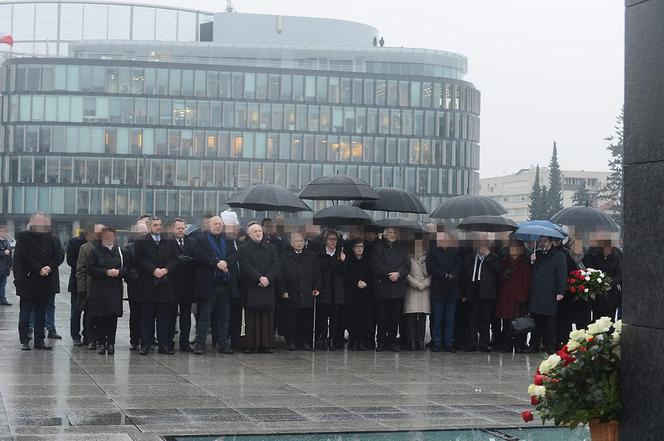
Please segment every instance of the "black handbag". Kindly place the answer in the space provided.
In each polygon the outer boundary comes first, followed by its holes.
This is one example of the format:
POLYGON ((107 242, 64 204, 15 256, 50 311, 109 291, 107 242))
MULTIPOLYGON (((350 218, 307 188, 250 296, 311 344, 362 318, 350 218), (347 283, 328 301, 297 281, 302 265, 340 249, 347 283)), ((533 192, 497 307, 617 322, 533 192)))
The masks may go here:
POLYGON ((523 311, 524 316, 517 318, 511 321, 512 333, 514 335, 523 335, 528 333, 534 331, 536 327, 535 321, 529 314, 523 311))
POLYGON ((536 327, 534 319, 528 315, 524 317, 520 317, 516 319, 511 322, 512 330, 512 335, 523 335, 528 333, 534 331, 536 327))

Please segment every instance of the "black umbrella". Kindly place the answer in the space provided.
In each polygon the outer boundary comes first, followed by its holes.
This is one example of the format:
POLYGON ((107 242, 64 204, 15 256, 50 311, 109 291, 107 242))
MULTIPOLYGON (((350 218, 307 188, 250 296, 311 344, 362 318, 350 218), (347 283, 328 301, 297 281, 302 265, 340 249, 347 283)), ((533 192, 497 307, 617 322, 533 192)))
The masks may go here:
POLYGON ((494 232, 515 231, 519 226, 511 219, 500 216, 492 216, 484 215, 482 216, 471 216, 465 217, 461 223, 456 227, 461 230, 480 232, 494 232))
POLYGON ((356 201, 353 205, 366 210, 423 214, 428 214, 428 212, 416 196, 402 189, 385 187, 379 187, 374 189, 381 199, 375 200, 356 201))
POLYGON ((185 230, 185 235, 191 235, 191 234, 199 232, 201 230, 200 225, 190 224, 192 225, 188 225, 185 230))
POLYGON ((471 195, 466 195, 454 196, 442 203, 430 216, 431 218, 446 219, 462 219, 469 216, 492 215, 497 216, 507 214, 507 210, 498 202, 488 197, 471 195))
POLYGON ((568 207, 563 209, 554 215, 551 219, 552 222, 563 225, 574 226, 576 230, 587 231, 605 231, 616 232, 620 230, 619 226, 615 222, 608 214, 601 210, 585 205, 587 206, 578 206, 568 207))
POLYGON ((332 226, 345 225, 368 225, 372 224, 372 220, 370 216, 361 209, 350 205, 336 205, 320 210, 313 215, 313 224, 318 225, 332 226))
POLYGON ((233 195, 224 202, 230 206, 236 208, 243 208, 258 211, 278 211, 289 212, 312 211, 307 205, 293 193, 284 188, 271 184, 260 184, 245 188, 233 195))
POLYGON ((345 175, 331 175, 315 179, 305 186, 299 195, 300 198, 314 200, 371 200, 380 198, 377 192, 366 182, 358 178, 345 175))
POLYGON ((385 218, 376 222, 380 227, 385 228, 391 227, 396 228, 418 232, 425 232, 426 228, 419 222, 413 220, 402 218, 385 218))

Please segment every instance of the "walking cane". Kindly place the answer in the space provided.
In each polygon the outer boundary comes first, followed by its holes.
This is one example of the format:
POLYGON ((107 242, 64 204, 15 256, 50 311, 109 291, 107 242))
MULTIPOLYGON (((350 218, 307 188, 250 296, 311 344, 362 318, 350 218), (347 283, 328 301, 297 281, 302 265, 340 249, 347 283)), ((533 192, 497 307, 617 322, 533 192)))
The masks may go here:
POLYGON ((316 318, 317 300, 317 296, 314 296, 313 320, 312 339, 312 351, 315 351, 315 342, 316 322, 316 318))
POLYGON ((242 337, 246 336, 246 326, 245 313, 245 309, 244 306, 241 310, 241 323, 240 336, 242 337))

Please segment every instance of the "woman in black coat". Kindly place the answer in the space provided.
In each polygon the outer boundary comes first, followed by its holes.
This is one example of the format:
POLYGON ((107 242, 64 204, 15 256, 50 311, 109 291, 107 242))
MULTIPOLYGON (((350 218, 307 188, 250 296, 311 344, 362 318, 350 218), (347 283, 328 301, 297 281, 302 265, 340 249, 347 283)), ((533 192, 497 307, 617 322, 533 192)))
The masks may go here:
POLYGON ((333 351, 336 349, 335 338, 340 332, 342 308, 345 302, 344 283, 345 264, 346 256, 342 249, 336 246, 340 237, 335 230, 328 230, 325 234, 323 239, 324 245, 318 253, 321 271, 320 294, 317 301, 316 322, 316 346, 321 349, 333 351))
POLYGON ((372 277, 371 263, 365 252, 366 245, 362 239, 353 239, 350 244, 351 254, 348 258, 345 279, 345 314, 349 332, 350 350, 366 350, 369 345, 368 339, 373 323, 373 308, 372 277))
POLYGON ((280 263, 277 248, 273 245, 265 241, 260 224, 253 222, 248 225, 247 231, 249 239, 239 247, 239 255, 243 302, 245 309, 245 327, 246 333, 241 344, 245 347, 245 353, 259 352, 264 353, 272 353, 274 330, 274 313, 277 281, 280 273, 280 263))
POLYGON ((102 230, 100 246, 93 248, 90 257, 89 274, 91 278, 88 288, 88 313, 95 323, 96 334, 98 342, 98 353, 111 355, 115 352, 114 348, 117 326, 117 319, 123 315, 123 278, 127 276, 127 270, 124 264, 124 257, 116 241, 116 232, 113 228, 107 227, 102 230))
POLYGON ((305 240, 301 233, 292 233, 290 239, 290 247, 281 254, 281 271, 278 290, 281 300, 280 308, 284 311, 281 327, 285 333, 288 350, 294 350, 298 347, 307 351, 311 350, 313 312, 314 298, 319 295, 321 275, 318 258, 313 251, 304 249, 305 240))

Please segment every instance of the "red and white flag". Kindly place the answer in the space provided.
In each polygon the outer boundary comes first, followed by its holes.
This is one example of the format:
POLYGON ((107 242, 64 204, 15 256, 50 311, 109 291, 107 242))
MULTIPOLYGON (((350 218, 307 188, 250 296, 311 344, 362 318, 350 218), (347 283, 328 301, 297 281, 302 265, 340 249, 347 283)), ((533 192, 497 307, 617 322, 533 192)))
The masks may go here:
POLYGON ((0 44, 6 44, 10 46, 13 46, 14 41, 11 35, 6 33, 1 30, 0 31, 0 44))

